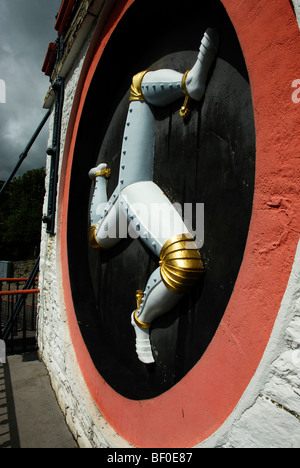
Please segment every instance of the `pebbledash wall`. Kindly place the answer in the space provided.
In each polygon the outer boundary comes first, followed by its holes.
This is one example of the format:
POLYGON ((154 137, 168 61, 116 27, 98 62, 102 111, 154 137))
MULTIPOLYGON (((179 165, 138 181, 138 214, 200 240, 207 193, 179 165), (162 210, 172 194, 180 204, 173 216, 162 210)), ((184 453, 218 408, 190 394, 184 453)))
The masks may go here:
MULTIPOLYGON (((197 421, 193 420, 193 435, 188 442, 185 434, 174 436, 174 441, 170 435, 160 442, 160 447, 217 447, 230 448, 259 447, 300 447, 300 307, 299 182, 299 124, 300 104, 293 102, 293 81, 299 79, 288 61, 282 63, 275 57, 282 57, 285 48, 289 56, 289 36, 292 43, 299 39, 296 16, 300 18, 300 1, 294 0, 294 12, 288 0, 241 2, 236 0, 222 1, 238 34, 248 67, 253 96, 257 130, 257 152, 262 154, 270 143, 266 122, 270 116, 270 106, 278 97, 273 87, 278 75, 278 86, 286 78, 284 85, 286 105, 278 119, 283 120, 293 119, 294 127, 287 123, 289 129, 280 151, 285 149, 294 164, 284 172, 289 163, 282 154, 272 163, 276 166, 281 156, 282 170, 272 169, 274 174, 274 193, 267 193, 263 202, 256 194, 253 217, 261 215, 260 222, 262 231, 275 228, 274 243, 266 247, 261 241, 257 227, 251 229, 240 275, 247 269, 256 268, 258 278, 268 272, 271 255, 283 251, 278 261, 272 268, 276 268, 274 295, 280 294, 278 305, 271 293, 273 285, 267 284, 265 302, 260 306, 257 301, 257 315, 264 315, 265 304, 271 303, 274 309, 274 318, 266 318, 265 327, 270 329, 269 338, 256 367, 244 375, 243 358, 246 368, 251 357, 249 353, 260 354, 250 346, 244 347, 241 336, 254 333, 250 323, 241 322, 228 332, 230 319, 226 313, 216 336, 203 359, 207 379, 201 382, 202 387, 223 370, 237 365, 237 361, 229 362, 223 357, 221 363, 213 364, 213 356, 221 345, 220 335, 234 346, 242 357, 236 375, 240 373, 244 388, 235 404, 224 403, 214 422, 210 422, 212 410, 204 411, 197 421), (273 45, 263 40, 255 40, 249 53, 249 44, 256 34, 268 38, 268 27, 279 36, 277 44, 281 51, 278 56, 276 48, 270 56, 272 64, 265 77, 271 72, 275 80, 265 84, 263 91, 257 74, 262 73, 258 59, 256 75, 254 70, 255 57, 266 57, 273 45), (273 219, 259 207, 263 204, 280 214, 282 231, 278 231, 273 219), (289 178, 289 192, 282 193, 279 186, 289 178), (260 261, 250 260, 260 251, 260 261), (259 131, 258 124, 263 125, 264 137, 259 131), (256 32, 248 39, 252 27, 256 32), (209 362, 205 368, 205 358, 209 362)), ((109 39, 112 30, 117 27, 118 21, 134 1, 95 0, 87 3, 93 14, 82 22, 80 31, 69 52, 73 59, 64 62, 59 73, 65 77, 65 96, 63 112, 55 235, 51 236, 42 228, 40 276, 40 296, 38 326, 38 343, 40 355, 49 372, 53 388, 70 429, 81 447, 114 447, 155 446, 153 440, 147 438, 147 428, 144 437, 127 435, 124 425, 116 423, 101 407, 101 387, 95 392, 84 370, 85 355, 81 348, 75 347, 74 330, 68 311, 68 299, 64 284, 63 250, 67 247, 63 239, 64 222, 64 200, 70 168, 69 161, 74 133, 86 86, 95 66, 94 58, 109 39)), ((234 293, 247 289, 247 284, 238 279, 234 293)), ((45 107, 55 108, 50 92, 45 101, 45 107)), ((262 168, 258 163, 257 188, 262 184, 262 168)), ((52 141, 53 111, 49 134, 49 147, 52 141)), ((236 312, 247 306, 244 302, 235 305, 236 312)), ((264 283, 256 286, 264 293, 264 283)), ((294 56, 294 61, 299 64, 299 54, 294 56)), ((199 398, 199 406, 205 407, 205 403, 199 398)), ((232 381, 232 387, 239 387, 238 382, 232 381)), ((135 419, 137 414, 134 407, 132 413, 135 419)), ((253 287, 250 274, 249 288, 253 287)), ((46 215, 47 192, 44 210, 46 215)), ((212 405, 208 396, 207 406, 212 405)), ((274 146, 282 143, 274 140, 274 146)))

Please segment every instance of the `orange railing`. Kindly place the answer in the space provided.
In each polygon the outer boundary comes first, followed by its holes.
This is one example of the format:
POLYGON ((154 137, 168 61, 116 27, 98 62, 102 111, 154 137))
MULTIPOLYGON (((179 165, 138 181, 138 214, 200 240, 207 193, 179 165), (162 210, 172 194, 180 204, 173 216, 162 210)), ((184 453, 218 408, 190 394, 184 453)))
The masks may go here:
POLYGON ((40 290, 38 289, 32 289, 28 290, 24 290, 6 291, 1 291, 0 293, 0 297, 5 296, 21 295, 36 294, 40 292, 40 290))
POLYGON ((5 338, 7 350, 14 352, 22 351, 23 352, 28 350, 29 345, 35 344, 37 308, 37 295, 40 291, 34 286, 39 278, 35 278, 31 289, 21 289, 22 284, 27 285, 28 278, 0 278, 0 338, 5 338))

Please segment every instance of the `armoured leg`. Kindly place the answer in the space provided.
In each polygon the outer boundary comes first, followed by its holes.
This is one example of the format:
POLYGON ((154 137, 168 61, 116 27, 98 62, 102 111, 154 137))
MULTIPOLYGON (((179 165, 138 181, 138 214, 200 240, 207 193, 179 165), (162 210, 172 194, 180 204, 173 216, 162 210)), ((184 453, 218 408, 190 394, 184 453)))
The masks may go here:
POLYGON ((144 292, 138 291, 137 309, 132 313, 132 324, 135 330, 136 336, 136 349, 139 359, 146 364, 154 362, 149 333, 152 322, 157 318, 173 309, 182 297, 191 291, 193 287, 198 281, 202 274, 204 269, 199 252, 192 236, 184 234, 180 236, 176 236, 167 241, 162 250, 160 256, 160 268, 157 269, 150 278, 144 292))
POLYGON ((150 278, 144 292, 138 292, 137 310, 132 314, 132 322, 136 335, 136 348, 139 359, 143 362, 148 364, 154 362, 149 335, 151 323, 158 317, 173 309, 184 294, 188 293, 198 280, 203 271, 203 266, 198 249, 191 234, 190 234, 181 217, 159 187, 152 182, 141 182, 129 186, 123 190, 120 199, 121 208, 127 214, 132 229, 136 230, 143 241, 160 259, 160 266, 150 278))

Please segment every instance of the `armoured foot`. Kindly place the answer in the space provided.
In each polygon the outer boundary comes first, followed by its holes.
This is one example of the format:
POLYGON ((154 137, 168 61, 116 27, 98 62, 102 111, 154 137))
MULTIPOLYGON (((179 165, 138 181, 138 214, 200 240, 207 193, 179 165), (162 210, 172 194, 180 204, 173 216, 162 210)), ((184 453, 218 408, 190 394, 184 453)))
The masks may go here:
POLYGON ((132 315, 131 323, 135 331, 136 337, 136 350, 139 360, 145 364, 151 364, 155 362, 153 356, 151 344, 150 339, 150 333, 149 329, 141 329, 136 323, 134 318, 135 312, 132 315))
POLYGON ((155 362, 153 357, 151 344, 150 339, 150 324, 147 324, 140 321, 138 317, 138 312, 141 308, 143 303, 144 297, 143 291, 138 290, 136 293, 137 306, 137 310, 132 313, 131 319, 131 323, 134 328, 136 336, 136 350, 138 357, 140 361, 146 364, 150 364, 155 362))
POLYGON ((201 43, 199 53, 196 64, 194 66, 187 75, 185 84, 188 95, 193 99, 197 101, 200 101, 204 95, 205 92, 207 79, 209 71, 216 57, 217 52, 219 44, 219 38, 217 30, 210 28, 208 28, 205 33, 201 43))
POLYGON ((92 168, 89 172, 89 177, 92 181, 93 180, 97 177, 101 176, 106 178, 107 179, 109 178, 111 174, 111 170, 108 168, 106 163, 102 163, 97 166, 98 167, 92 168))

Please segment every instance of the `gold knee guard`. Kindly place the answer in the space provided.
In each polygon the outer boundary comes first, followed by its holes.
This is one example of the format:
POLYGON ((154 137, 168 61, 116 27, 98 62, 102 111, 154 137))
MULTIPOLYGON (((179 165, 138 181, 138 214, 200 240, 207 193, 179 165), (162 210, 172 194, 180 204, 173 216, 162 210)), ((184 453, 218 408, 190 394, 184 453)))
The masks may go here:
POLYGON ((193 237, 188 234, 183 234, 172 238, 162 247, 160 262, 161 268, 161 276, 167 288, 173 292, 180 294, 185 294, 190 292, 200 278, 204 270, 204 268, 199 251, 193 237))
POLYGON ((145 102, 145 99, 142 93, 142 82, 145 75, 148 71, 148 70, 139 73, 133 77, 132 85, 131 86, 130 97, 129 102, 138 101, 145 102))

